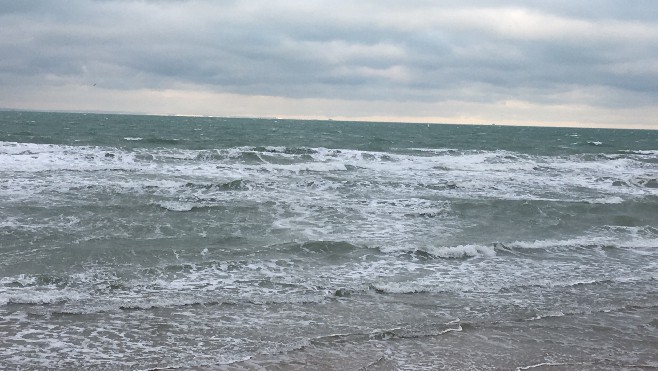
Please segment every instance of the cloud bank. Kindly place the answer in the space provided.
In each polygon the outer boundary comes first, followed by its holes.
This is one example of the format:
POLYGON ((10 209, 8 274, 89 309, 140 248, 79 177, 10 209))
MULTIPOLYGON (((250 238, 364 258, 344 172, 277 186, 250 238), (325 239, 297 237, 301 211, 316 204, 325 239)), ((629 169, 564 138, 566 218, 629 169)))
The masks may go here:
POLYGON ((138 112, 164 114, 271 116, 441 122, 602 126, 658 128, 658 4, 654 1, 546 1, 343 1, 280 0, 276 1, 187 1, 73 0, 59 1, 0 1, 0 87, 0 108, 138 112))

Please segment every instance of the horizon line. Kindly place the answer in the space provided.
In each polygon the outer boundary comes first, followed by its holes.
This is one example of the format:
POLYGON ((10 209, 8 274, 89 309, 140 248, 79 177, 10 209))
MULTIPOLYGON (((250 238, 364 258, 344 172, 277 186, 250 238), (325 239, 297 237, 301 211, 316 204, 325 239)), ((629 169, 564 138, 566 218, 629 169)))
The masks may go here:
POLYGON ((123 115, 167 117, 210 118, 216 118, 270 120, 307 121, 345 122, 366 123, 389 123, 404 124, 437 125, 492 126, 519 127, 573 128, 576 129, 599 129, 622 130, 658 130, 658 128, 649 127, 642 125, 628 127, 590 123, 571 123, 513 122, 497 122, 493 121, 483 122, 447 122, 429 119, 424 121, 404 120, 394 117, 351 117, 343 116, 329 117, 285 115, 279 116, 223 115, 210 115, 183 113, 156 113, 129 111, 78 110, 55 110, 0 107, 0 112, 52 113, 58 113, 106 115, 123 115))

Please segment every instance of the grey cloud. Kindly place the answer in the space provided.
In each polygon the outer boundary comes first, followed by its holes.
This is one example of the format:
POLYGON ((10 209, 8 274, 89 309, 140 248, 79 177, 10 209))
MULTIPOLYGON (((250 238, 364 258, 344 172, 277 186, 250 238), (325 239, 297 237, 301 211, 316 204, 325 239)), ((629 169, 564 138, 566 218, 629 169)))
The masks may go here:
POLYGON ((186 84, 197 85, 219 92, 304 98, 342 98, 368 100, 435 101, 454 99, 482 102, 523 97, 534 102, 555 102, 565 91, 605 87, 607 94, 588 98, 588 104, 610 105, 630 103, 623 92, 631 92, 637 104, 647 104, 658 95, 657 71, 647 66, 657 59, 658 29, 658 3, 643 0, 626 4, 616 1, 585 2, 563 1, 488 1, 410 1, 316 2, 285 0, 274 2, 244 1, 58 1, 0 1, 0 44, 6 56, 0 60, 0 81, 3 85, 57 83, 98 83, 108 89, 171 88, 186 84), (527 16, 550 24, 513 24, 527 16))

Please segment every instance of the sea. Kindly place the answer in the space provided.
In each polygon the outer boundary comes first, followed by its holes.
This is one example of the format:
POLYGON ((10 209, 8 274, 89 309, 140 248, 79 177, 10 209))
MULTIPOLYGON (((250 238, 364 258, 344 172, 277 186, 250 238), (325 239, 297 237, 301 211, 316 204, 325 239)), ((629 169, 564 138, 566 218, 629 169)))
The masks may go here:
POLYGON ((641 130, 453 125, 4 111, 0 113, 0 369, 11 370, 658 370, 658 131, 641 130))

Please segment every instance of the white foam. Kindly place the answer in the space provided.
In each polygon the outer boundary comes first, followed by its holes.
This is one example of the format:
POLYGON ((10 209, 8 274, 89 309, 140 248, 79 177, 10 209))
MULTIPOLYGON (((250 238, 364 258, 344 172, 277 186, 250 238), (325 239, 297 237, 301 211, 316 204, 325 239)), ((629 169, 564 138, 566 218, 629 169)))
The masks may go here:
MULTIPOLYGON (((251 181, 256 185, 269 181, 289 184, 291 174, 306 172, 328 173, 343 172, 342 181, 356 181, 368 187, 400 184, 412 190, 418 185, 428 187, 425 193, 464 198, 491 198, 521 200, 547 200, 582 201, 594 203, 619 203, 631 197, 641 197, 649 194, 658 195, 658 189, 647 187, 615 187, 613 180, 617 179, 623 184, 634 184, 632 180, 645 178, 650 165, 627 158, 584 161, 579 156, 565 157, 527 156, 504 151, 467 151, 456 155, 448 150, 427 149, 433 156, 418 156, 366 151, 313 148, 298 155, 281 147, 266 147, 263 153, 250 146, 207 151, 172 149, 136 149, 129 151, 97 147, 48 145, 0 142, 0 171, 27 172, 72 170, 79 171, 122 170, 148 175, 184 177, 239 178, 251 181), (287 163, 264 162, 258 163, 243 163, 239 158, 247 152, 286 159, 287 163), (595 179, 611 179, 604 182, 595 179), (347 169, 359 169, 351 172, 347 169)), ((83 181, 75 176, 67 178, 71 187, 83 181)), ((324 180, 324 186, 335 187, 324 180)), ((110 180, 101 178, 100 183, 110 180)), ((393 193, 401 190, 392 188, 393 193)))
POLYGON ((658 150, 624 150, 619 152, 627 153, 651 156, 658 156, 658 150))
POLYGON ((515 371, 519 371, 532 369, 540 367, 544 367, 565 366, 579 366, 577 365, 586 366, 590 366, 593 364, 589 363, 573 363, 553 362, 543 362, 539 363, 526 366, 518 366, 515 371))
POLYGON ((508 247, 526 249, 570 249, 584 247, 608 247, 627 248, 632 249, 654 247, 658 246, 658 237, 633 237, 632 229, 628 235, 589 235, 561 240, 555 239, 550 239, 531 241, 517 241, 507 244, 508 247))
MULTIPOLYGON (((459 151, 458 149, 452 148, 417 148, 414 147, 410 148, 402 148, 402 150, 407 150, 423 152, 439 154, 454 153, 458 153, 459 151)), ((400 148, 395 148, 395 150, 400 150, 400 148)))
POLYGON ((71 170, 78 171, 89 171, 114 169, 129 170, 137 170, 141 168, 136 162, 134 154, 115 149, 85 146, 70 146, 46 144, 22 143, 0 142, 0 171, 8 171, 20 173, 31 172, 71 170))
POLYGON ((372 287, 379 291, 386 293, 395 294, 410 294, 414 293, 427 292, 427 288, 423 288, 422 286, 415 282, 387 282, 383 283, 376 283, 372 284, 372 287))
MULTIPOLYGON (((0 181, 4 192, 13 202, 46 200, 70 205, 71 200, 97 202, 99 194, 111 193, 144 196, 144 202, 173 211, 184 212, 200 207, 249 203, 268 215, 263 219, 270 231, 276 231, 280 239, 339 240, 379 247, 386 253, 423 251, 438 258, 497 257, 493 246, 478 244, 443 246, 442 241, 450 240, 464 229, 463 221, 455 214, 451 199, 539 200, 602 204, 620 204, 632 199, 658 194, 658 190, 639 186, 613 186, 613 180, 619 180, 633 185, 632 179, 646 179, 656 165, 634 160, 632 156, 583 160, 583 156, 533 156, 504 151, 463 151, 458 153, 448 149, 414 149, 422 154, 309 148, 296 152, 283 147, 240 147, 199 151, 161 148, 124 149, 81 146, 46 145, 0 142, 0 173, 10 174, 0 181), (249 185, 235 189, 223 187, 190 187, 186 184, 224 184, 238 179, 249 185), (257 154, 272 161, 243 160, 246 152, 257 154), (55 176, 48 178, 34 172, 54 172, 55 176)), ((594 234, 581 237, 556 240, 504 242, 514 248, 570 248, 589 245, 631 247, 656 247, 656 237, 618 239, 607 235, 599 238, 594 234)), ((45 225, 13 217, 0 222, 5 228, 40 228, 45 225)), ((81 226, 80 220, 60 223, 54 220, 48 225, 72 232, 81 226)))
POLYGON ((492 257, 497 255, 493 246, 489 246, 470 244, 472 245, 444 246, 429 246, 421 248, 413 248, 409 249, 404 247, 392 246, 380 247, 381 251, 386 253, 397 252, 408 252, 423 251, 436 257, 445 258, 458 258, 482 256, 487 257, 492 257))
POLYGON ((57 290, 53 289, 21 288, 22 289, 3 288, 5 289, 0 288, 0 305, 6 305, 10 303, 15 304, 34 304, 39 305, 61 303, 72 301, 77 301, 90 298, 89 294, 66 288, 57 290))
POLYGON ((496 255, 495 250, 493 246, 473 245, 461 245, 457 246, 437 247, 430 247, 425 250, 435 256, 449 258, 474 257, 479 256, 492 257, 496 255))
POLYGON ((586 200, 585 202, 592 204, 620 204, 624 202, 624 201, 625 200, 618 196, 613 196, 609 197, 599 198, 586 200))
POLYGON ((190 211, 199 206, 199 205, 195 204, 195 203, 176 201, 164 201, 157 204, 161 207, 171 211, 182 212, 190 211))

